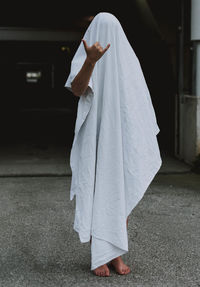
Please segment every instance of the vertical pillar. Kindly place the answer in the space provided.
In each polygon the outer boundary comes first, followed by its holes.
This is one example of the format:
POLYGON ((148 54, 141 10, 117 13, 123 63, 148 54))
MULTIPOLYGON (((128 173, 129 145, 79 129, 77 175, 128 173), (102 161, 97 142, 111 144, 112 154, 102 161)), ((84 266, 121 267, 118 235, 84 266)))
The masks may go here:
MULTIPOLYGON (((190 0, 191 14, 191 23, 189 23, 191 30, 191 42, 193 62, 192 81, 192 90, 191 94, 185 94, 184 87, 183 69, 185 65, 184 64, 179 66, 179 74, 183 77, 179 77, 178 81, 179 83, 179 103, 178 101, 179 121, 178 129, 179 135, 179 152, 178 157, 188 163, 192 165, 197 158, 200 153, 200 87, 200 16, 200 0, 190 0)), ((180 29, 180 33, 182 33, 182 38, 180 42, 179 58, 184 59, 184 39, 185 35, 182 30, 183 24, 181 23, 180 29)), ((185 4, 187 0, 180 0, 180 8, 183 9, 183 13, 182 22, 185 22, 185 13, 189 13, 186 10, 185 4)))
POLYGON ((193 74, 194 72, 193 79, 193 93, 196 98, 196 144, 195 148, 196 148, 195 152, 196 156, 200 154, 200 15, 200 1, 198 0, 191 0, 191 40, 193 43, 195 58, 194 67, 193 74))

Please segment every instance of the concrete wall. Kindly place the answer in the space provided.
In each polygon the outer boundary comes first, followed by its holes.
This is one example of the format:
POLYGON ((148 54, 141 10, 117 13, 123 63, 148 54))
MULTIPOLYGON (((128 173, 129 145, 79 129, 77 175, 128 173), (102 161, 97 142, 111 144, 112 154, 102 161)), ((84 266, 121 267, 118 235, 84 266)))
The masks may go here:
MULTIPOLYGON (((197 45, 197 49, 196 54, 197 52, 196 69, 196 95, 197 101, 196 112, 197 110, 196 117, 196 128, 197 132, 196 137, 196 154, 200 154, 200 41, 198 41, 197 45)), ((200 20, 199 22, 199 36, 200 34, 200 20)), ((200 5, 199 6, 199 11, 200 9, 200 5)), ((200 0, 199 3, 200 4, 200 0)))
POLYGON ((190 95, 183 95, 183 100, 180 104, 180 156, 186 163, 192 164, 196 158, 200 153, 200 16, 200 0, 191 0, 191 40, 193 44, 193 73, 192 77, 193 81, 193 93, 190 95))
POLYGON ((195 154, 198 155, 200 154, 200 16, 199 18, 200 12, 200 1, 198 0, 192 0, 191 3, 191 40, 195 43, 194 46, 195 52, 194 50, 195 56, 194 73, 194 97, 196 97, 196 133, 195 150, 195 154))

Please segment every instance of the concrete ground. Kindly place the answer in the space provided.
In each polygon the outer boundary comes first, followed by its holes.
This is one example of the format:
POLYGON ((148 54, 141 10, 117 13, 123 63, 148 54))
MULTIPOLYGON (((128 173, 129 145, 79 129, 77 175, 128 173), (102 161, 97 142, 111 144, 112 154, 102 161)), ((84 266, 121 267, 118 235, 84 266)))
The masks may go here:
POLYGON ((190 166, 170 156, 163 155, 163 165, 146 192, 143 198, 132 212, 129 218, 128 234, 129 238, 129 252, 123 256, 124 261, 131 267, 132 272, 124 276, 116 274, 112 269, 110 277, 102 278, 95 276, 90 270, 90 243, 81 244, 77 234, 73 229, 73 225, 75 201, 69 201, 69 192, 71 176, 69 166, 69 151, 64 148, 16 146, 15 148, 7 147, 0 149, 0 237, 0 287, 37 287, 92 286, 96 287, 100 286, 153 287, 162 286, 185 287, 200 286, 200 175, 190 172, 190 166))

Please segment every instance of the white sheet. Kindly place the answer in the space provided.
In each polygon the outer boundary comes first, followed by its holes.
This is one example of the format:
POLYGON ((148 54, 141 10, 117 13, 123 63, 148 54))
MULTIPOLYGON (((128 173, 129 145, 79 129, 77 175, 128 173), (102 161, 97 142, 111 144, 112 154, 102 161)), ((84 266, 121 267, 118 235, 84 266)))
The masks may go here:
MULTIPOLYGON (((95 65, 87 90, 79 99, 78 105, 74 139, 70 156, 70 164, 72 171, 70 194, 71 201, 76 194, 76 204, 74 228, 78 233, 81 242, 88 242, 92 235, 91 256, 91 270, 92 270, 118 256, 128 252, 128 238, 126 226, 127 217, 142 198, 148 187, 161 166, 162 162, 156 135, 160 132, 151 99, 139 61, 128 41, 118 19, 112 14, 105 12, 101 12, 94 17, 83 37, 89 46, 98 41, 104 49, 109 42, 111 46, 95 65)), ((70 74, 65 84, 67 88, 71 90, 71 82, 82 67, 86 56, 83 44, 81 41, 72 61, 70 74)))

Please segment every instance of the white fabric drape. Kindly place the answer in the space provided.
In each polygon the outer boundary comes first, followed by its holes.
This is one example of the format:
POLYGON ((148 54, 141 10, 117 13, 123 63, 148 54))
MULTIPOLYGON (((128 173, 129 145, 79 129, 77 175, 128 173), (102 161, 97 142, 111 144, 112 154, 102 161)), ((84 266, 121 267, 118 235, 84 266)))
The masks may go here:
MULTIPOLYGON (((162 163, 157 138, 159 131, 154 110, 148 88, 138 59, 129 43, 120 23, 116 17, 110 13, 102 12, 94 17, 83 37, 89 46, 93 45, 97 40, 104 49, 109 42, 111 45, 104 55, 96 62, 87 90, 79 99, 76 119, 74 139, 70 156, 70 164, 72 171, 70 194, 71 201, 76 194, 76 204, 74 228, 78 233, 81 242, 88 242, 92 235, 91 256, 91 270, 92 270, 118 256, 128 252, 128 238, 126 224, 127 217, 142 198, 149 185, 160 168, 162 163)), ((83 43, 81 42, 72 60, 70 74, 65 84, 67 88, 71 90, 71 83, 81 68, 86 58, 86 54, 83 43)))

